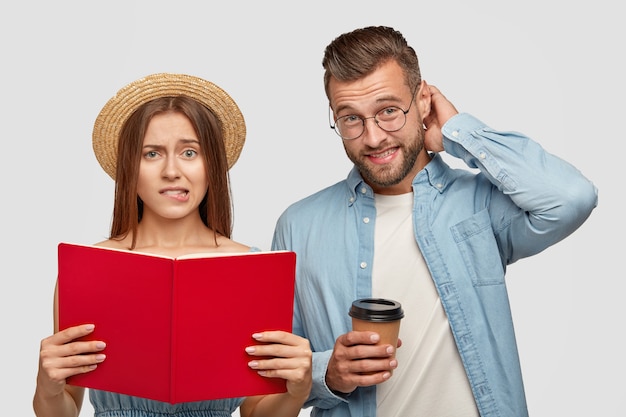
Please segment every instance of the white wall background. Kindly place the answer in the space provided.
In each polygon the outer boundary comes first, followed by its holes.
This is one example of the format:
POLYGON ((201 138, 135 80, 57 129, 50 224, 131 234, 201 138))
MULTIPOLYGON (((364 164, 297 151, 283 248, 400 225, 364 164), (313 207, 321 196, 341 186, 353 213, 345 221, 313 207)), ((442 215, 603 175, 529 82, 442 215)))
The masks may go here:
MULTIPOLYGON (((165 71, 189 73, 208 79, 223 87, 238 102, 247 120, 248 136, 241 158, 231 172, 235 206, 235 240, 269 249, 274 222, 288 204, 344 177, 349 167, 340 142, 327 126, 327 103, 323 94, 321 60, 324 47, 338 34, 364 25, 390 24, 403 32, 420 56, 424 79, 440 88, 461 111, 469 111, 495 128, 521 131, 539 140, 546 149, 576 164, 600 188, 600 204, 586 224, 568 239, 539 255, 509 267, 508 280, 531 416, 623 416, 624 361, 623 240, 625 231, 620 198, 623 180, 625 66, 623 41, 626 33, 616 2, 601 0, 591 2, 549 1, 372 1, 258 2, 72 1, 52 2, 42 1, 3 2, 0 8, 1 179, 4 191, 1 198, 0 313, 2 336, 0 346, 0 395, 4 415, 32 416, 31 400, 35 385, 39 341, 52 331, 52 298, 56 269, 56 246, 59 241, 93 243, 108 236, 114 186, 93 157, 90 131, 101 106, 123 85, 147 74, 165 71)), ((80 416, 93 413, 88 404, 80 416)))

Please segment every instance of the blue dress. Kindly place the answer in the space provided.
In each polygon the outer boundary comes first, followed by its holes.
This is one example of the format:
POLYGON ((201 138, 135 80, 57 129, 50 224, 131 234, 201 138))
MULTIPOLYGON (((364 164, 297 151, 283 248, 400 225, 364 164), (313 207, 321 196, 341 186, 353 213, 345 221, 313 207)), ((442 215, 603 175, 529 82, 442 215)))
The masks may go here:
POLYGON ((233 413, 242 402, 244 398, 235 398, 205 401, 192 402, 173 404, 104 391, 89 389, 89 398, 94 410, 94 417, 162 417, 166 416, 177 417, 231 417, 233 413))

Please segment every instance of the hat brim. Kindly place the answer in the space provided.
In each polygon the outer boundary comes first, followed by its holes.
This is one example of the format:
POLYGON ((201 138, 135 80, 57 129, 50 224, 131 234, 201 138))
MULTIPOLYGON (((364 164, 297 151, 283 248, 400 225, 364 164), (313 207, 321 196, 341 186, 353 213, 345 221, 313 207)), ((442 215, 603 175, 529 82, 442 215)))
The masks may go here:
POLYGON ((160 73, 150 75, 135 81, 122 88, 105 104, 95 121, 92 137, 92 143, 96 158, 104 170, 111 178, 115 180, 118 143, 122 127, 131 114, 145 103, 160 97, 185 95, 198 101, 212 111, 221 122, 228 165, 230 169, 238 159, 245 141, 246 129, 244 118, 239 108, 235 102, 223 89, 212 83, 200 78, 183 74, 160 73))

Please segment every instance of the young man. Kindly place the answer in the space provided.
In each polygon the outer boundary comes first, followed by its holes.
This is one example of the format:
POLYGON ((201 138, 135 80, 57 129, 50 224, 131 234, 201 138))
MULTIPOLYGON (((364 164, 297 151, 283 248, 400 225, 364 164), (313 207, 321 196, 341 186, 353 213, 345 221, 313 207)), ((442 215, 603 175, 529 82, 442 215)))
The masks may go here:
POLYGON ((326 49, 323 61, 325 86, 335 131, 342 139, 344 148, 354 167, 346 179, 292 205, 280 216, 274 236, 273 249, 293 249, 298 255, 294 332, 309 339, 313 350, 313 389, 307 405, 317 407, 315 416, 524 416, 528 415, 505 281, 506 265, 538 253, 574 232, 586 220, 597 203, 597 189, 575 167, 542 149, 540 145, 522 134, 496 131, 469 114, 459 113, 438 89, 422 80, 416 54, 399 32, 389 27, 368 27, 338 36, 326 49), (370 296, 399 300, 405 313, 400 332, 401 345, 394 360, 391 356, 397 346, 377 345, 378 335, 371 332, 352 332, 348 311, 353 300, 370 296), (445 151, 480 172, 450 169, 438 153, 445 151))

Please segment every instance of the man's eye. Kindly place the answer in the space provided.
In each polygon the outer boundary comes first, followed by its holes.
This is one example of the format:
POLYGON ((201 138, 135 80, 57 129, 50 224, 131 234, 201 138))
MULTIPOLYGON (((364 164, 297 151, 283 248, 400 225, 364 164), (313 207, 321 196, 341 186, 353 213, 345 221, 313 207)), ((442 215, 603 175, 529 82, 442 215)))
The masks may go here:
POLYGON ((354 125, 359 123, 361 119, 360 118, 359 116, 355 115, 347 115, 349 116, 344 116, 340 118, 341 122, 346 125, 354 125))

